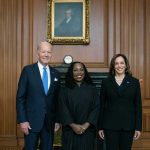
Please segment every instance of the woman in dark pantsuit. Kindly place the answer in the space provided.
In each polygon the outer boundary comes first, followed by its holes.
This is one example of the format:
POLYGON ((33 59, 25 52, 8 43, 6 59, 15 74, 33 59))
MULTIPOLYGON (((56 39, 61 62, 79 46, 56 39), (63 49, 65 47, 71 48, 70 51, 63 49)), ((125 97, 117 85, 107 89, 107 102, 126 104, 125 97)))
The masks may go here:
POLYGON ((116 54, 112 59, 110 65, 110 71, 109 69, 110 77, 102 81, 101 96, 100 98, 101 104, 99 123, 99 134, 102 139, 105 139, 106 145, 107 150, 131 150, 133 139, 137 140, 140 136, 142 127, 142 111, 141 96, 139 80, 133 77, 132 77, 128 61, 125 55, 121 54, 116 54))

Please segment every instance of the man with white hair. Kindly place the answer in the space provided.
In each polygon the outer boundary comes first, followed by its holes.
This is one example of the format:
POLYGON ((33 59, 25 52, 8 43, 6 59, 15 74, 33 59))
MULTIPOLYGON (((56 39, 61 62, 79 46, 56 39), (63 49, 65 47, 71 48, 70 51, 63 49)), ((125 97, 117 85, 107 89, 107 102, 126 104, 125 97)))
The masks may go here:
POLYGON ((56 112, 57 98, 59 87, 59 76, 57 71, 53 68, 49 66, 49 63, 51 59, 52 55, 52 46, 50 43, 46 42, 42 42, 38 45, 37 49, 37 53, 38 61, 35 63, 24 67, 21 74, 18 85, 18 89, 16 98, 17 118, 18 122, 20 125, 21 130, 24 134, 24 149, 27 150, 36 150, 37 148, 39 138, 40 140, 40 149, 43 150, 52 150, 54 130, 56 131, 59 129, 59 125, 56 121, 56 112))

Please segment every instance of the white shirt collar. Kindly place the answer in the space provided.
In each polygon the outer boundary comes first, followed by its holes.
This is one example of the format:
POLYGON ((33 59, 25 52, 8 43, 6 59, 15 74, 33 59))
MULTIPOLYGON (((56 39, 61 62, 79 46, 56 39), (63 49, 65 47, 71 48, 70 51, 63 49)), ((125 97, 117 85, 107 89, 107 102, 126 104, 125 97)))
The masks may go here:
POLYGON ((69 17, 66 21, 66 23, 69 23, 71 19, 71 17, 69 17))
MULTIPOLYGON (((42 79, 43 72, 43 68, 44 66, 38 61, 37 65, 38 63, 38 65, 41 77, 42 79)), ((44 67, 48 68, 47 69, 48 77, 48 86, 49 86, 51 81, 49 80, 51 80, 50 77, 50 69, 48 65, 44 67)))
POLYGON ((38 61, 38 66, 40 70, 44 68, 42 67, 46 67, 48 69, 49 68, 48 65, 44 66, 38 61))

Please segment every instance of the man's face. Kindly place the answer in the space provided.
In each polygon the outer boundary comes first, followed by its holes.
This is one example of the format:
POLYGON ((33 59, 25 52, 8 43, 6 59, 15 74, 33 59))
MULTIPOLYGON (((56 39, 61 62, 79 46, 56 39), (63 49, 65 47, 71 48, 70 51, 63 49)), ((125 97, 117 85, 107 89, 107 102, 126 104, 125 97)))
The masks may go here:
POLYGON ((41 46, 41 48, 39 49, 37 53, 38 55, 38 59, 41 64, 45 66, 48 65, 49 61, 50 62, 52 55, 52 46, 48 43, 42 43, 41 46))
POLYGON ((72 11, 70 9, 65 12, 66 19, 70 19, 68 18, 72 17, 72 11))

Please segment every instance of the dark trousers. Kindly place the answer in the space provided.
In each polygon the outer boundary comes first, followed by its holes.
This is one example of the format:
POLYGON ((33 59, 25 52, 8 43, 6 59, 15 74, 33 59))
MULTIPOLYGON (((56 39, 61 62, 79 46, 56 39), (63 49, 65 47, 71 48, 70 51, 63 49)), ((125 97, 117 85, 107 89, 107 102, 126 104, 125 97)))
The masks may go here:
POLYGON ((121 130, 117 131, 109 130, 105 130, 104 132, 105 136, 106 148, 108 150, 131 150, 133 140, 134 132, 135 131, 127 131, 121 130))
POLYGON ((24 138, 25 138, 24 141, 25 139, 24 149, 27 150, 37 150, 38 142, 40 138, 40 150, 52 150, 53 148, 53 133, 50 133, 50 131, 48 131, 45 124, 44 123, 43 127, 40 132, 30 132, 29 135, 25 135, 24 138))

